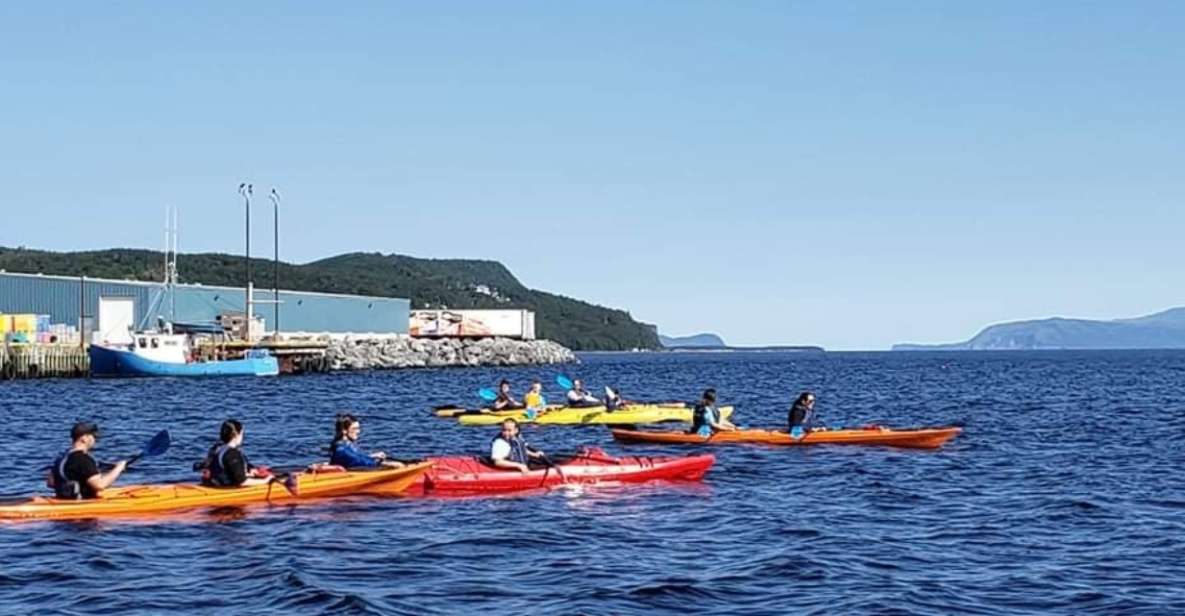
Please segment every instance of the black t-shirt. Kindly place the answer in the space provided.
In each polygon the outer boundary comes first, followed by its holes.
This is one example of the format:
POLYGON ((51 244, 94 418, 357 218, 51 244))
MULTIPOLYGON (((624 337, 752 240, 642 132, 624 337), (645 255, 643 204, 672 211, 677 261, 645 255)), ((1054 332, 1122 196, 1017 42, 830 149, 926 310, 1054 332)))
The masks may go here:
POLYGON ((68 454, 64 467, 64 476, 66 480, 78 482, 83 497, 88 499, 98 497, 88 482, 89 478, 99 474, 98 466, 93 457, 81 451, 73 451, 68 454))

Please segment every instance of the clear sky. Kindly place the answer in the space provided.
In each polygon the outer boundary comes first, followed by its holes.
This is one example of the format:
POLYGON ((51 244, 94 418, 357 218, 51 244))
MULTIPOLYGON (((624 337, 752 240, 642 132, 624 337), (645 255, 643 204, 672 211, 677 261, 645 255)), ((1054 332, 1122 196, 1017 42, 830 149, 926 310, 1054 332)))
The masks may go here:
MULTIPOLYGON (((1120 317, 1185 303, 1185 2, 782 2, 132 3, 0 3, 0 244, 64 250, 121 246, 160 248, 165 205, 181 208, 181 250, 242 252, 239 181, 255 182, 259 218, 271 215, 264 193, 274 185, 283 195, 282 259, 303 262, 353 250, 502 260, 526 285, 622 308, 674 335, 714 330, 734 344, 820 344, 832 349, 876 349, 900 342, 965 340, 989 322, 1045 316, 1120 317)), ((271 255, 271 226, 260 225, 252 237, 257 255, 271 255)))

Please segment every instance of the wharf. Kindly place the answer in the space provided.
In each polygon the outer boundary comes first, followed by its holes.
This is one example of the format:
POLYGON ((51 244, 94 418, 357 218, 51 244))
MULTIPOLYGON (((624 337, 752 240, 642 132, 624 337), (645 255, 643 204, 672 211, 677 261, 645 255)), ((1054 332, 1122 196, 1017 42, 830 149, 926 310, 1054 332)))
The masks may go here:
POLYGON ((89 375, 89 358, 85 349, 78 345, 42 344, 8 344, 0 346, 0 379, 24 379, 66 377, 78 378, 89 375))

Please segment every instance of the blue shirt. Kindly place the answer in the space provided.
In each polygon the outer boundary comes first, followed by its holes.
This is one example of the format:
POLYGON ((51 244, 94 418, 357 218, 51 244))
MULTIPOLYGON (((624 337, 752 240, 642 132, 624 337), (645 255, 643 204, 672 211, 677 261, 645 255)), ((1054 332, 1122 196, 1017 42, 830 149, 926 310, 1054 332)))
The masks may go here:
POLYGON ((347 468, 373 468, 379 466, 379 461, 366 454, 357 447, 353 442, 343 440, 335 442, 331 458, 330 463, 347 468))

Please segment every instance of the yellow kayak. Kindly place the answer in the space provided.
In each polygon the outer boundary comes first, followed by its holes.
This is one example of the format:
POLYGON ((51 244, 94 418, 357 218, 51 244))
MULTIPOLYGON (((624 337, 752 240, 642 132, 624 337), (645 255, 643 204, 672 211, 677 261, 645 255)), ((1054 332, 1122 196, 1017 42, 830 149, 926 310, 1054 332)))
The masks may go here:
MULTIPOLYGON (((673 422, 691 423, 693 408, 685 406, 637 404, 610 413, 603 406, 583 408, 563 407, 548 410, 532 420, 528 419, 525 411, 473 414, 462 415, 457 418, 460 425, 480 426, 496 425, 510 417, 522 423, 565 425, 622 425, 673 422)), ((723 406, 718 408, 725 419, 729 418, 734 410, 732 406, 723 406)))

